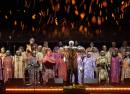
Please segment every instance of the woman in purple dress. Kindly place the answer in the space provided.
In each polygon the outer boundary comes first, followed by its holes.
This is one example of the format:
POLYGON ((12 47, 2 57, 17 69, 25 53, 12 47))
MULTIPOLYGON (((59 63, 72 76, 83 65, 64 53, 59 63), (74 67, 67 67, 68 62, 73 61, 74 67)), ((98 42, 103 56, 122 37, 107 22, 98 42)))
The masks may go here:
POLYGON ((111 76, 110 74, 111 78, 111 83, 119 83, 120 81, 120 72, 121 68, 120 67, 121 59, 118 55, 118 51, 116 50, 112 52, 111 65, 111 76))

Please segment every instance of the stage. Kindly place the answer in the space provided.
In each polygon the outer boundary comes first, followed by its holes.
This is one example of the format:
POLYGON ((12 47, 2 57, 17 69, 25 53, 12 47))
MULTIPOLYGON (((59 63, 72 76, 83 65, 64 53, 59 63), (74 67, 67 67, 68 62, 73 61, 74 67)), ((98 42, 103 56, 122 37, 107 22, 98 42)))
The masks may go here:
POLYGON ((70 86, 56 85, 58 86, 54 85, 50 86, 51 85, 47 86, 48 85, 40 86, 21 86, 15 85, 9 86, 5 86, 4 92, 2 93, 11 94, 102 94, 100 93, 105 94, 117 94, 115 93, 122 94, 130 94, 130 85, 126 85, 122 84, 118 85, 104 85, 90 84, 92 85, 88 84, 83 84, 85 85, 74 85, 70 86))

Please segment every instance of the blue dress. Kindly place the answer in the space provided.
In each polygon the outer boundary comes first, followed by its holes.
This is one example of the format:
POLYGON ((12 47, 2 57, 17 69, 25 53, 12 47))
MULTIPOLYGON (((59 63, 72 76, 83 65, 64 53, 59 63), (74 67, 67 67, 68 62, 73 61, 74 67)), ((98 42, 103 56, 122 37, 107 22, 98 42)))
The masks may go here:
POLYGON ((94 58, 91 57, 89 58, 86 56, 83 61, 84 63, 84 79, 94 79, 94 73, 96 66, 96 60, 95 62, 94 58))

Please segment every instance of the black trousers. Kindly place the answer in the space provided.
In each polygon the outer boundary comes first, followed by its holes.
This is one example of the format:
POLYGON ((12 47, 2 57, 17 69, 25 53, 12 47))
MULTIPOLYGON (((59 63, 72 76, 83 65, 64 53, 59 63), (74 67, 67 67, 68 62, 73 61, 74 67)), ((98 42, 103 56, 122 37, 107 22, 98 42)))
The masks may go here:
POLYGON ((74 74, 74 79, 75 77, 74 82, 76 84, 78 84, 78 70, 76 69, 68 69, 67 72, 67 84, 72 84, 72 78, 74 74))

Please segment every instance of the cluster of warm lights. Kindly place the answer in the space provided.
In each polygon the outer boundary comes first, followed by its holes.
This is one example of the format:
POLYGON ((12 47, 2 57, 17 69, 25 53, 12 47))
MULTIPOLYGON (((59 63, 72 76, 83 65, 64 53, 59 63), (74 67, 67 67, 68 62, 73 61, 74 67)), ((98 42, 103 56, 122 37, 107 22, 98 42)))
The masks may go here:
POLYGON ((35 4, 37 2, 33 2, 33 9, 31 6, 31 0, 25 0, 25 8, 18 11, 18 15, 16 16, 21 16, 15 18, 15 11, 16 13, 17 14, 17 11, 10 10, 6 13, 5 13, 3 17, 5 21, 9 22, 10 27, 13 26, 13 29, 19 29, 15 31, 19 31, 18 30, 26 31, 26 27, 28 31, 32 31, 31 30, 34 32, 41 31, 41 32, 45 31, 48 38, 50 35, 51 39, 53 35, 55 37, 64 35, 65 39, 66 38, 65 36, 69 37, 71 34, 71 32, 68 32, 72 30, 80 32, 83 36, 88 37, 89 37, 89 34, 94 35, 95 33, 98 37, 99 36, 107 29, 104 30, 104 27, 106 24, 107 23, 111 25, 111 23, 120 27, 123 27, 122 22, 123 21, 125 20, 125 10, 130 4, 130 0, 125 0, 119 1, 119 4, 115 4, 118 2, 114 2, 117 0, 39 0, 38 3, 40 2, 40 4, 39 5, 35 4), (23 15, 25 16, 25 19, 21 17, 23 15), (29 9, 33 10, 31 11, 31 13, 29 9), (52 30, 54 31, 52 33, 51 29, 52 30), (50 27, 51 25, 52 27, 52 28, 50 27), (49 30, 51 33, 50 32, 48 33, 49 30), (32 25, 31 27, 29 26, 32 25), (95 32, 90 32, 93 31, 95 32), (35 7, 36 5, 36 9, 35 7), (38 10, 37 8, 38 6, 38 10), (21 12, 22 10, 22 14, 21 12), (27 22, 26 20, 27 18, 27 22))

